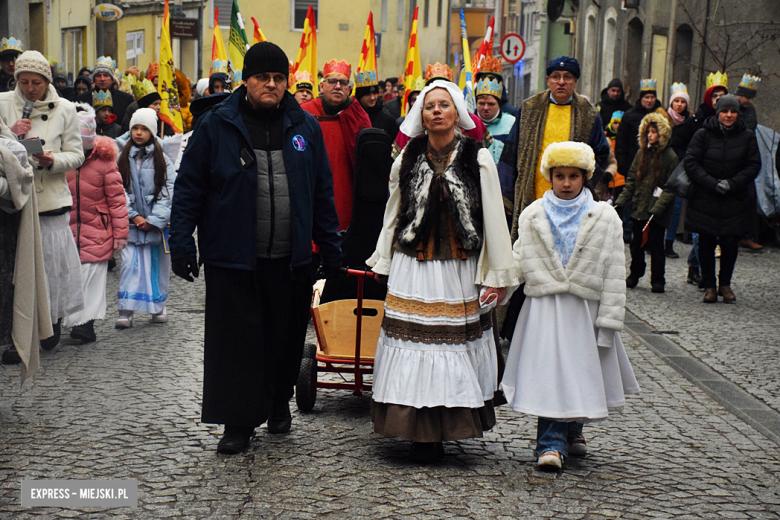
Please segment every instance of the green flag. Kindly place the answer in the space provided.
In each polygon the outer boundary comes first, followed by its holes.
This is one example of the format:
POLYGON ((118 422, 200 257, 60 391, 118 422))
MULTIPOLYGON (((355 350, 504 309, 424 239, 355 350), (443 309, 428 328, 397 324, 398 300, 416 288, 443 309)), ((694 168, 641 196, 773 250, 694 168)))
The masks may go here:
POLYGON ((239 11, 237 0, 233 0, 229 38, 228 58, 229 62, 229 75, 235 89, 242 81, 242 73, 244 57, 248 48, 248 41, 244 27, 243 20, 239 11))

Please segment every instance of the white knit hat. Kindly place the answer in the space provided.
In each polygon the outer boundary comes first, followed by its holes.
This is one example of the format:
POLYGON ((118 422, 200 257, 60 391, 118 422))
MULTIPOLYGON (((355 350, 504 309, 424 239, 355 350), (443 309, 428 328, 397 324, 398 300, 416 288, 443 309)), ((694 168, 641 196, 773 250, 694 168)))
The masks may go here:
POLYGON ((95 109, 86 103, 79 102, 75 103, 77 114, 79 121, 79 128, 84 150, 94 148, 94 142, 96 134, 95 109))
POLYGON ((209 82, 209 78, 203 78, 199 79, 196 86, 196 90, 198 94, 198 95, 203 96, 205 92, 205 91, 208 87, 209 82))
POLYGON ((148 129, 154 136, 157 131, 157 124, 158 120, 156 111, 154 109, 146 108, 140 108, 133 113, 130 124, 130 130, 136 125, 141 125, 148 129))
POLYGON ((595 169, 595 155, 592 148, 585 143, 569 141, 550 144, 545 150, 541 160, 540 169, 546 180, 550 181, 551 177, 551 170, 556 167, 574 167, 587 171, 587 179, 591 178, 595 169))
POLYGON ((25 72, 33 72, 42 75, 50 84, 52 81, 52 77, 51 66, 48 61, 40 52, 32 50, 28 50, 19 55, 15 63, 14 79, 17 80, 20 73, 25 72))

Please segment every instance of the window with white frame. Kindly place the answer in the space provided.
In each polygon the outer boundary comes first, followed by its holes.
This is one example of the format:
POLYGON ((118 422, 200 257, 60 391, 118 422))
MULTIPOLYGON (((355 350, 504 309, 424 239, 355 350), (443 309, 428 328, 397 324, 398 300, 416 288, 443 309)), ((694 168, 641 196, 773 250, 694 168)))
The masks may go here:
POLYGON ((73 72, 74 76, 83 66, 84 28, 70 28, 61 30, 61 46, 62 56, 61 65, 66 71, 73 72))
POLYGON ((309 5, 311 5, 313 10, 316 24, 318 24, 318 0, 291 0, 292 4, 292 30, 303 30, 306 17, 309 5))
POLYGON ((126 66, 129 67, 138 65, 138 57, 144 53, 144 30, 126 32, 126 66))

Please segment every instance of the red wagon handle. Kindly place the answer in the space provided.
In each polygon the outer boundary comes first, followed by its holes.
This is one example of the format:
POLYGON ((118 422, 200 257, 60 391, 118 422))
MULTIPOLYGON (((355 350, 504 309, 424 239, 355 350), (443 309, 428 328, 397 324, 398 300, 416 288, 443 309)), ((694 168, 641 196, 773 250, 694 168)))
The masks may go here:
POLYGON ((362 374, 359 369, 360 361, 362 330, 363 300, 363 296, 364 282, 366 277, 374 278, 376 274, 369 270, 344 269, 348 275, 355 276, 357 279, 358 288, 357 293, 357 306, 356 313, 357 317, 356 330, 355 367, 355 373, 356 387, 353 393, 356 395, 362 395, 363 385, 362 374))

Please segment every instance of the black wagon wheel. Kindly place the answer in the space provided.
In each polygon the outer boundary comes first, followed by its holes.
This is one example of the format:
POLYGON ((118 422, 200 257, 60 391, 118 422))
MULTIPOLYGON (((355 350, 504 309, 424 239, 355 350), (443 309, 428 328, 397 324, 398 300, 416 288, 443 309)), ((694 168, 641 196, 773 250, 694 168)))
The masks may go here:
POLYGON ((307 344, 304 348, 303 356, 296 386, 296 401, 298 409, 303 412, 308 412, 312 410, 315 404, 316 398, 317 368, 318 364, 316 358, 316 346, 313 344, 307 344))

